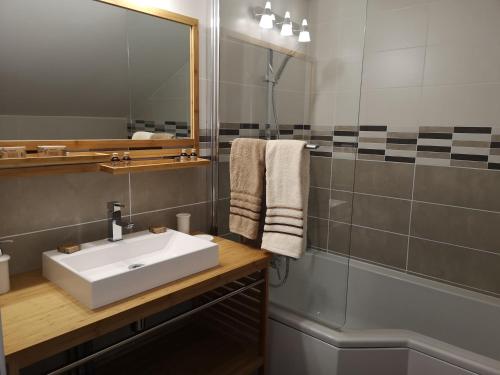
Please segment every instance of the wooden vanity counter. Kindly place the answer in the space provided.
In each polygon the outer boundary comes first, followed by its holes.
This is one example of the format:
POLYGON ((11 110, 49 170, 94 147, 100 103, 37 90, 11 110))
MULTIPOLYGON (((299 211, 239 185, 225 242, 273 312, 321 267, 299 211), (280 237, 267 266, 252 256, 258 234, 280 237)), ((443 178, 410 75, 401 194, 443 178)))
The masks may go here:
MULTIPOLYGON (((5 356, 11 373, 16 373, 19 369, 110 332, 138 320, 152 315, 238 279, 267 268, 270 257, 267 253, 233 241, 216 237, 215 242, 219 243, 219 266, 167 284, 95 310, 90 310, 61 289, 44 278, 39 270, 11 277, 11 291, 0 296, 0 302, 5 356)), ((265 288, 267 289, 267 272, 265 288)))

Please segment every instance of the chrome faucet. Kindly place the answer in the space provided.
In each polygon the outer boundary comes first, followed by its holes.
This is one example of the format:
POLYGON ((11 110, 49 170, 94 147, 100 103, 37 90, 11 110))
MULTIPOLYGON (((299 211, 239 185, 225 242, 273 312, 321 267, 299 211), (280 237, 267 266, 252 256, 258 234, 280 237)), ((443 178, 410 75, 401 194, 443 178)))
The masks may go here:
POLYGON ((124 223, 122 220, 121 209, 125 206, 116 201, 108 202, 108 241, 114 242, 119 241, 123 239, 123 228, 130 230, 135 226, 131 223, 124 223))

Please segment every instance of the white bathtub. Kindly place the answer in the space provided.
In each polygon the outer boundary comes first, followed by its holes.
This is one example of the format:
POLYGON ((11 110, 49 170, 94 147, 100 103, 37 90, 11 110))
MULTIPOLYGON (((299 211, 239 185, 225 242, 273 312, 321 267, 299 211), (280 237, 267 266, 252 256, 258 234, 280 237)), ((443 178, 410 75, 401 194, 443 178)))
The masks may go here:
POLYGON ((418 375, 422 374, 453 375, 477 374, 500 375, 500 303, 498 299, 351 259, 348 267, 346 258, 319 253, 307 253, 301 261, 292 262, 289 279, 284 287, 271 290, 270 341, 270 374, 354 375, 373 374, 396 375, 418 375), (349 290, 346 297, 347 280, 349 290))

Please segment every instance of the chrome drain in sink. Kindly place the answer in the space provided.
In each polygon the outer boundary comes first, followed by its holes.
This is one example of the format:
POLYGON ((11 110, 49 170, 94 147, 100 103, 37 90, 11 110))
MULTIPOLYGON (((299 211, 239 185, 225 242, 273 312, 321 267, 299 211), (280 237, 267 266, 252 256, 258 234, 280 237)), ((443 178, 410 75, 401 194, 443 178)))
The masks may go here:
POLYGON ((133 264, 128 267, 129 269, 130 270, 131 270, 143 267, 146 264, 133 264))

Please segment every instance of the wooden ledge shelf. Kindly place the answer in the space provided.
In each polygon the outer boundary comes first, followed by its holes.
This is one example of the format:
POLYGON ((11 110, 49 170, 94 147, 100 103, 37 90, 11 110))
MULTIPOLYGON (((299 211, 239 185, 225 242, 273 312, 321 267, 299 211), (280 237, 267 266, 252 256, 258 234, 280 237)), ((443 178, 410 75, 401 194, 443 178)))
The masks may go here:
POLYGON ((104 163, 99 166, 101 171, 115 175, 132 173, 137 172, 157 171, 178 169, 198 167, 209 165, 210 161, 206 159, 199 158, 195 161, 178 162, 173 159, 151 160, 132 160, 128 166, 123 163, 119 163, 118 165, 113 165, 110 163, 104 163))
POLYGON ((65 165, 84 164, 88 164, 104 162, 109 160, 109 155, 102 152, 69 152, 64 156, 41 156, 37 154, 29 154, 23 158, 0 158, 0 168, 22 168, 37 167, 52 166, 65 165))

